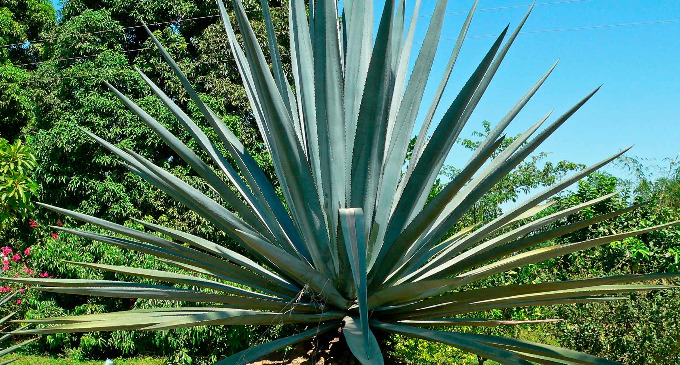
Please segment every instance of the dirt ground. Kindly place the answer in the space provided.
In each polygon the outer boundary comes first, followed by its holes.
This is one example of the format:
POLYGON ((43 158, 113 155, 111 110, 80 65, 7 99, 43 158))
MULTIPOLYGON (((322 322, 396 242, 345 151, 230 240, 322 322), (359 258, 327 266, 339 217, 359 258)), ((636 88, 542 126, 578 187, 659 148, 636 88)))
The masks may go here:
MULTIPOLYGON (((256 362, 251 363, 250 365, 350 365, 360 365, 360 363, 352 356, 347 347, 341 334, 331 339, 320 339, 319 341, 297 345, 294 349, 285 353, 281 351, 256 362)), ((388 357, 385 357, 385 365, 404 365, 407 363, 388 357)))

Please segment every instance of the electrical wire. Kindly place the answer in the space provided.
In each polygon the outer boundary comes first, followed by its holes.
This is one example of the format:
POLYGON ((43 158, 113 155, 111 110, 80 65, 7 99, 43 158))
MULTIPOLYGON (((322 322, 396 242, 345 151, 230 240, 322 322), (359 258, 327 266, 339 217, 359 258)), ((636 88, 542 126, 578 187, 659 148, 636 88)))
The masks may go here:
MULTIPOLYGON (((675 23, 679 23, 680 19, 669 19, 667 20, 661 20, 641 22, 624 23, 600 25, 586 26, 566 28, 547 29, 522 31, 518 34, 532 34, 547 33, 573 31, 603 29, 621 27, 628 27, 648 25, 658 25, 675 23)), ((497 34, 489 34, 485 35, 470 36, 466 38, 472 39, 496 37, 499 35, 497 34)), ((455 38, 444 38, 441 40, 455 40, 455 38)))
MULTIPOLYGON (((219 17, 219 13, 213 15, 209 15, 179 19, 175 21, 170 21, 149 23, 145 24, 150 27, 161 25, 174 24, 194 20, 207 19, 219 17)), ((59 37, 52 37, 33 40, 28 40, 23 42, 0 45, 0 48, 8 48, 16 46, 22 46, 28 44, 37 44, 56 39, 59 37)), ((476 10, 480 12, 487 11, 496 11, 530 7, 532 4, 522 4, 518 5, 513 5, 498 7, 480 9, 476 10)), ((536 3, 535 6, 546 6, 564 4, 589 2, 595 0, 559 0, 561 1, 556 1, 540 3, 536 3)), ((87 33, 91 35, 135 29, 141 28, 145 25, 137 25, 135 26, 131 26, 113 29, 108 29, 87 33)), ((469 11, 455 11, 445 13, 449 15, 465 14, 469 11)), ((420 15, 417 17, 431 17, 433 14, 426 14, 424 15, 420 15)))

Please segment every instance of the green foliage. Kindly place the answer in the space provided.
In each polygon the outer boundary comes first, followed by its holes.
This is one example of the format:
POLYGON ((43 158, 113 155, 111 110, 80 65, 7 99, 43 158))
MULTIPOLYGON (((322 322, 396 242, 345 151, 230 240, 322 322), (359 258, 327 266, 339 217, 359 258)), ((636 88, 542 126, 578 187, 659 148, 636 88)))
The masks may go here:
POLYGON ((19 140, 12 144, 0 137, 0 233, 9 234, 11 229, 10 225, 23 223, 23 219, 28 217, 32 207, 32 200, 37 193, 38 186, 31 177, 32 172, 36 165, 36 161, 32 150, 26 145, 19 140))
MULTIPOLYGON (((57 357, 57 358, 45 356, 25 355, 14 355, 12 356, 8 356, 8 359, 16 358, 15 365, 102 365, 102 360, 80 361, 73 357, 57 357)), ((115 365, 165 365, 165 360, 161 358, 153 358, 139 357, 141 358, 127 359, 116 359, 115 365)))
MULTIPOLYGON (((564 345, 630 364, 671 364, 680 362, 676 340, 680 334, 679 297, 676 291, 633 295, 628 302, 557 308, 553 309, 554 314, 571 320, 561 325, 554 333, 564 345)), ((635 240, 625 240, 601 247, 588 254, 572 255, 569 259, 559 263, 555 270, 566 276, 589 276, 607 272, 622 274, 645 272, 677 272, 677 253, 680 246, 680 229, 671 229, 638 236, 635 240)), ((578 185, 580 189, 566 198, 580 200, 595 195, 605 194, 616 189, 626 189, 626 196, 637 202, 649 201, 648 205, 618 219, 584 230, 576 237, 565 237, 569 242, 584 236, 596 236, 610 232, 651 226, 659 222, 680 218, 680 210, 671 194, 680 184, 680 179, 675 176, 648 177, 643 180, 624 181, 607 175, 596 175, 578 185)), ((604 213, 625 205, 625 201, 615 201, 600 208, 604 213)))
POLYGON ((2 0, 0 4, 0 56, 0 117, 0 137, 12 141, 17 138, 22 128, 33 122, 35 118, 30 85, 30 64, 40 58, 41 42, 27 43, 38 39, 41 32, 45 29, 53 26, 56 20, 56 11, 49 0, 2 0))
MULTIPOLYGON (((202 97, 223 118, 238 137, 250 146, 255 158, 271 176, 273 169, 248 109, 245 94, 238 86, 239 79, 234 60, 225 60, 215 49, 225 46, 227 40, 213 16, 190 21, 184 19, 215 14, 214 4, 187 1, 174 3, 125 1, 108 2, 66 1, 58 23, 39 25, 22 39, 45 39, 30 46, 33 58, 1 66, 0 95, 8 101, 0 100, 0 114, 7 127, 0 128, 2 135, 13 139, 23 127, 25 142, 34 149, 38 167, 32 174, 34 180, 40 182, 41 199, 122 222, 134 217, 199 234, 230 247, 232 241, 195 214, 130 173, 114 159, 92 143, 77 127, 82 127, 144 153, 202 189, 207 188, 168 147, 131 113, 123 109, 102 83, 104 80, 124 87, 125 92, 146 108, 174 133, 186 139, 187 134, 155 97, 148 95, 146 87, 132 67, 138 67, 157 79, 167 93, 179 95, 175 102, 190 107, 189 114, 195 116, 198 110, 187 103, 188 97, 165 64, 158 60, 158 54, 138 22, 164 22, 157 34, 168 46, 173 55, 196 83, 202 97), (40 67, 14 65, 40 61, 40 67), (164 26, 166 21, 174 21, 172 29, 164 26)), ((256 329, 224 327, 180 330, 169 333, 150 334, 141 332, 63 336, 48 336, 32 347, 30 351, 73 352, 84 358, 123 354, 127 356, 146 351, 171 357, 175 363, 194 363, 238 351, 260 334, 256 329)), ((27 221, 15 222, 8 227, 17 231, 11 244, 22 249, 29 246, 34 248, 35 269, 59 278, 98 277, 92 270, 77 270, 59 260, 84 258, 115 264, 132 264, 139 267, 159 268, 158 261, 147 256, 126 253, 112 247, 64 235, 52 238, 53 231, 46 226, 58 223, 58 217, 35 211, 27 216, 38 222, 40 228, 30 229, 27 221)), ((28 315, 39 316, 106 312, 129 307, 129 301, 79 297, 60 299, 58 295, 33 292, 26 299, 28 315)), ((285 19, 286 7, 272 8, 273 16, 285 19)), ((282 21, 277 27, 277 33, 282 35, 288 24, 282 21)), ((265 33, 260 14, 259 30, 265 33)), ((248 3, 251 11, 256 7, 254 1, 248 3)), ((281 46, 282 54, 287 55, 287 47, 281 46)), ((199 120, 202 128, 208 124, 199 120)))
MULTIPOLYGON (((546 337, 539 342, 552 343, 629 364, 674 364, 680 362, 676 341, 680 333, 679 297, 675 291, 632 294, 627 301, 613 303, 573 305, 523 309, 513 308, 487 313, 497 319, 520 319, 563 318, 563 322, 524 329, 499 327, 489 330, 468 328, 469 331, 510 336, 530 339, 531 334, 541 334, 546 337)), ((568 219, 555 223, 555 228, 621 209, 631 203, 650 202, 628 214, 573 232, 558 239, 554 243, 576 242, 618 232, 652 226, 664 221, 680 218, 680 211, 668 194, 680 183, 679 179, 665 175, 655 177, 646 175, 644 180, 636 178, 629 182, 607 174, 594 174, 579 183, 577 188, 553 199, 554 205, 544 211, 544 215, 620 190, 619 197, 583 210, 568 219), (650 192, 649 186, 658 187, 650 192)), ((587 252, 577 253, 495 277, 480 286, 485 287, 595 277, 607 274, 618 275, 647 272, 677 272, 680 247, 680 230, 676 228, 654 232, 614 242, 587 252)), ((453 357, 452 350, 445 346, 410 340, 399 340, 394 348, 398 355, 411 359, 415 363, 460 364, 453 357), (414 350, 427 347, 427 352, 414 350)), ((666 283, 677 283, 676 279, 666 283)), ((645 169, 654 168, 648 164, 645 169)))

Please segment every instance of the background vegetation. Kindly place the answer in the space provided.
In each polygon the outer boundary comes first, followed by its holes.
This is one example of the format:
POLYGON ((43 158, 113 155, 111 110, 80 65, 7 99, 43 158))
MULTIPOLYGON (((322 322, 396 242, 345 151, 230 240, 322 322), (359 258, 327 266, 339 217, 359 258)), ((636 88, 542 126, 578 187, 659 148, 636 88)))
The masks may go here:
MULTIPOLYGON (((227 43, 212 1, 66 0, 59 15, 48 0, 0 0, 0 179, 0 243, 3 247, 3 275, 105 278, 117 277, 70 266, 62 259, 157 268, 166 265, 147 256, 71 236, 56 235, 48 226, 63 224, 55 217, 31 204, 37 200, 134 226, 131 217, 185 230, 229 246, 229 239, 203 220, 127 171, 112 157, 84 136, 78 126, 135 150, 198 187, 206 188, 184 163, 114 97, 106 91, 103 80, 114 84, 151 113, 178 137, 187 135, 143 85, 134 68, 141 69, 171 95, 179 95, 178 103, 201 121, 185 93, 156 52, 139 24, 148 23, 212 108, 217 111, 272 176, 273 172, 249 111, 232 58, 228 57, 227 43)), ((631 364, 680 364, 680 293, 667 291, 632 295, 627 302, 494 311, 493 316, 504 319, 565 318, 563 322, 532 327, 495 328, 488 331, 557 344, 631 364)), ((168 358, 164 362, 175 364, 202 364, 260 342, 287 328, 195 328, 159 333, 123 332, 46 336, 23 351, 33 355, 67 356, 68 361, 33 357, 20 360, 32 364, 143 355, 168 358)), ((642 209, 558 239, 567 242, 650 226, 680 218, 680 164, 669 159, 663 169, 631 159, 619 162, 633 177, 626 181, 607 174, 595 174, 555 200, 544 215, 619 190, 619 196, 555 224, 560 225, 648 201, 642 209)), ((491 278, 489 284, 529 283, 600 276, 605 274, 679 271, 680 267, 680 230, 674 229, 647 234, 491 278)), ((571 161, 551 163, 544 152, 522 164, 478 204, 452 231, 492 219, 530 190, 549 185, 568 172, 583 167, 571 161)), ((18 316, 40 317, 103 312, 163 305, 157 301, 133 301, 47 294, 26 290, 8 310, 19 310, 18 316)), ((477 362, 449 348, 425 342, 393 338, 394 352, 416 364, 477 362)), ((270 1, 285 65, 288 59, 286 1, 270 1)), ((243 0, 260 37, 266 37, 258 10, 260 1, 243 0)), ((472 138, 459 143, 472 150, 491 128, 486 121, 472 138)), ((447 166, 432 194, 436 194, 457 170, 447 166)), ((0 290, 24 289, 4 287, 0 290)))

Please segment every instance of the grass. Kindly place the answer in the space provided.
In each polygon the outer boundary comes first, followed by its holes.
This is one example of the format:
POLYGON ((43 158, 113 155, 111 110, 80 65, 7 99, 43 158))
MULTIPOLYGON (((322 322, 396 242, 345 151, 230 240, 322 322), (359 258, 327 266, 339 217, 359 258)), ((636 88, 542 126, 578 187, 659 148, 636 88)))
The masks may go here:
MULTIPOLYGON (((12 363, 14 365, 103 365, 104 361, 100 360, 92 361, 79 361, 72 358, 64 357, 57 357, 26 355, 8 355, 2 359, 3 361, 16 358, 18 360, 12 363)), ((114 360, 115 365, 161 365, 165 363, 165 359, 159 358, 140 357, 139 358, 114 360)))

